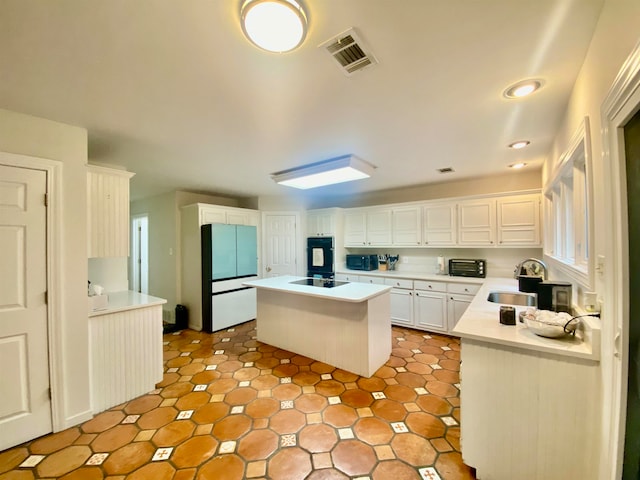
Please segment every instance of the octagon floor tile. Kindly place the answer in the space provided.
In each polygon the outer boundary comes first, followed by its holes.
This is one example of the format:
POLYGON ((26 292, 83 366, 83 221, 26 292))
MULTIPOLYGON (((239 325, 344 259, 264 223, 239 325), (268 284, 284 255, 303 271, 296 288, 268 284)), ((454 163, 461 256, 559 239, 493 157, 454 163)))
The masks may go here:
POLYGON ((212 457, 215 453, 219 443, 216 439, 208 435, 193 437, 176 447, 170 461, 177 467, 181 469, 183 468, 196 467, 212 457))
POLYGON ((152 440, 157 447, 163 447, 176 446, 191 437, 195 429, 195 425, 190 420, 177 420, 179 421, 174 421, 162 427, 156 432, 152 438, 152 440))
POLYGON ((104 470, 110 475, 118 475, 127 474, 142 466, 150 461, 156 449, 150 442, 139 442, 137 443, 127 444, 114 452, 107 458, 103 465, 104 470))
POLYGON ((256 430, 249 433, 240 440, 237 451, 239 455, 248 461, 263 460, 268 458, 278 447, 280 437, 270 430, 264 430, 256 430))
POLYGON ((359 419, 354 427, 354 431, 358 439, 359 439, 371 445, 377 445, 389 443, 393 435, 393 431, 388 422, 386 422, 374 417, 367 417, 359 419))
POLYGON ((77 428, 72 428, 50 435, 44 437, 35 441, 31 444, 30 449, 32 454, 42 454, 46 455, 62 449, 71 445, 80 437, 80 430, 77 428))
POLYGON ((219 441, 232 440, 237 439, 249 431, 251 424, 250 418, 244 415, 233 415, 226 417, 219 421, 214 425, 212 433, 219 441))
POLYGON ((295 408, 305 413, 309 413, 320 412, 328 405, 328 401, 326 397, 317 394, 311 393, 302 396, 298 398, 294 402, 295 408))
POLYGON ((101 433, 118 424, 125 418, 125 414, 120 411, 107 411, 97 415, 93 419, 86 422, 81 426, 82 431, 86 433, 101 433))
POLYGON ((421 480, 420 474, 413 468, 398 460, 388 460, 379 463, 373 471, 372 480, 387 480, 391 479, 398 480, 421 480))
POLYGON ((336 405, 329 405, 322 413, 322 417, 324 421, 338 428, 344 428, 353 425, 358 418, 357 411, 353 408, 345 405, 340 404, 336 405))
POLYGON ((392 448, 399 459, 403 460, 411 465, 418 467, 428 465, 432 465, 436 458, 437 453, 427 439, 412 433, 403 433, 395 436, 391 443, 392 448))
POLYGON ((268 462, 267 471, 267 475, 272 478, 276 478, 279 480, 299 480, 307 477, 312 469, 310 455, 303 450, 297 447, 292 447, 279 450, 268 462))
POLYGON ((429 414, 420 412, 409 413, 405 422, 407 426, 411 431, 428 439, 442 437, 445 433, 445 424, 438 418, 429 414))
POLYGON ((327 425, 323 424, 316 424, 314 425, 309 425, 303 428, 299 435, 299 445, 303 448, 312 453, 329 452, 339 440, 335 430, 327 425))
POLYGON ((37 465, 36 471, 41 478, 51 477, 55 478, 60 477, 83 465, 86 460, 92 455, 91 449, 87 446, 69 446, 50 455, 37 465))
POLYGON ((303 427, 306 421, 306 417, 303 413, 293 409, 288 409, 280 411, 270 418, 269 424, 269 428, 280 434, 296 433, 303 427))
POLYGON ((126 477, 129 480, 167 479, 174 477, 175 470, 168 462, 158 462, 154 463, 148 464, 126 477))
POLYGON ((351 476, 368 474, 373 468, 377 462, 377 458, 372 447, 358 440, 347 440, 339 443, 332 451, 332 458, 335 467, 346 474, 351 476))

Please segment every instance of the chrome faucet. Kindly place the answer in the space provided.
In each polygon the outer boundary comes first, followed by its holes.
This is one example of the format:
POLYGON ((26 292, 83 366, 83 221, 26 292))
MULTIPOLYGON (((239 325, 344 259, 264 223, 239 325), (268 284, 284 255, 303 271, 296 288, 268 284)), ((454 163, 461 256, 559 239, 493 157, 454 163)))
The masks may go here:
POLYGON ((517 265, 513 277, 517 279, 520 274, 524 264, 528 262, 536 263, 542 267, 543 272, 542 279, 545 280, 547 279, 547 270, 548 272, 547 266, 543 261, 535 258, 529 258, 524 260, 517 265))

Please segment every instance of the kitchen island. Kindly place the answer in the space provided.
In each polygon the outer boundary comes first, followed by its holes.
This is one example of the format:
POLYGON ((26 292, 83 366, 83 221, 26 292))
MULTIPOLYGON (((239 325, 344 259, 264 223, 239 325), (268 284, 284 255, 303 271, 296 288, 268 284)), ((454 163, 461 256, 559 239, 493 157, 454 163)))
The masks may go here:
MULTIPOLYGON (((452 332, 461 337, 461 449, 464 463, 477 469, 477 478, 503 480, 536 480, 597 479, 600 380, 599 375, 600 328, 598 318, 582 318, 576 337, 548 338, 538 336, 520 322, 513 326, 499 324, 499 304, 487 301, 491 291, 518 291, 517 281, 510 279, 486 279, 482 287, 452 332)), ((527 307, 516 307, 517 313, 527 307)))
POLYGON ((387 361, 391 352, 390 286, 340 282, 332 288, 321 286, 296 284, 291 282, 305 281, 305 277, 281 276, 245 282, 243 285, 257 288, 257 316, 256 320, 257 338, 261 342, 294 352, 365 377, 370 377, 387 361))

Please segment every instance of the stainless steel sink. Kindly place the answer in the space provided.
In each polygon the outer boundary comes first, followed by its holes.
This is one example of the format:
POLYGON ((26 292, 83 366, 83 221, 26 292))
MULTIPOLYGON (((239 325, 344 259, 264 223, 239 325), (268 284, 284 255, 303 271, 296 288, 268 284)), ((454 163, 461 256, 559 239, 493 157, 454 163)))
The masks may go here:
POLYGON ((518 292, 508 292, 494 291, 489 293, 487 300, 494 303, 523 306, 537 306, 537 298, 535 294, 531 294, 518 292))

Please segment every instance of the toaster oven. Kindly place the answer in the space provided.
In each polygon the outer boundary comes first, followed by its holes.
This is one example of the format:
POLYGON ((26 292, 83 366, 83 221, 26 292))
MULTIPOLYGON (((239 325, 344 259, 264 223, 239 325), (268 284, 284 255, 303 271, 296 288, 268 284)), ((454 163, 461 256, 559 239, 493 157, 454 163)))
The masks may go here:
POLYGON ((482 259, 449 259, 449 276, 476 277, 482 278, 486 277, 486 260, 482 259))

